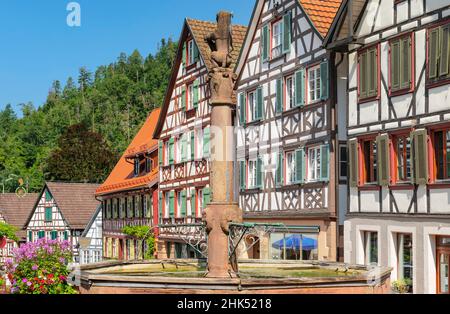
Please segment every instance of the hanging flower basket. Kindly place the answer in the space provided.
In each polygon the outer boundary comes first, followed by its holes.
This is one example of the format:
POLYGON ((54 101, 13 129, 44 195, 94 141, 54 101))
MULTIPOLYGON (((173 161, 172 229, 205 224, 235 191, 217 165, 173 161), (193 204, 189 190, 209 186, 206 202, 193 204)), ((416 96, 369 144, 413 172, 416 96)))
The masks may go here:
POLYGON ((0 249, 6 248, 5 247, 7 243, 7 238, 5 237, 0 237, 0 249))

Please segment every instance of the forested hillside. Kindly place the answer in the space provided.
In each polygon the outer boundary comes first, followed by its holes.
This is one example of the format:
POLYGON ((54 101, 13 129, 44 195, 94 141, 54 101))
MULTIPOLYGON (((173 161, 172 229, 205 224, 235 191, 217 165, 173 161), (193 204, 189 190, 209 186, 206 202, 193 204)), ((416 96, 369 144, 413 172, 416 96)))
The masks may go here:
MULTIPOLYGON (((93 138, 97 140, 103 152, 110 151, 112 161, 108 167, 113 167, 152 109, 161 105, 169 78, 172 64, 176 51, 176 43, 170 40, 162 40, 156 54, 143 58, 137 50, 130 55, 121 54, 115 63, 99 67, 93 72, 81 67, 77 78, 69 78, 64 85, 58 80, 53 81, 46 102, 37 108, 31 103, 21 105, 23 117, 19 119, 9 104, 0 113, 0 190, 4 182, 7 191, 14 191, 18 184, 14 174, 28 182, 30 191, 39 191, 45 180, 65 180, 59 176, 61 171, 55 171, 57 163, 50 159, 61 154, 61 147, 70 135, 70 126, 81 125, 89 132, 96 134, 93 138), (7 178, 13 178, 6 182, 7 178)), ((81 173, 74 176, 73 181, 87 181, 102 182, 110 169, 100 176, 92 179, 81 173)), ((78 164, 73 164, 72 172, 77 173, 78 164)), ((104 160, 97 167, 105 167, 104 160)), ((88 141, 91 146, 94 141, 88 141)))

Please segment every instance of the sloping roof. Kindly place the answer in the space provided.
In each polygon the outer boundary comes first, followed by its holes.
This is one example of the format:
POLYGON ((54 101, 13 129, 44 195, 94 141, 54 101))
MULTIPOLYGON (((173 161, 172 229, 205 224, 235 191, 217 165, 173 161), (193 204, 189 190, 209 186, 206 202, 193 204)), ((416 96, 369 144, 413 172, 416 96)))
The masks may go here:
POLYGON ((31 193, 27 194, 23 197, 19 198, 16 194, 12 193, 5 194, 0 194, 0 213, 8 224, 12 225, 19 229, 18 234, 19 238, 26 238, 26 233, 24 229, 26 225, 29 216, 33 210, 39 195, 40 194, 35 193, 31 193))
MULTIPOLYGON (((212 64, 210 61, 211 50, 208 44, 204 39, 206 35, 214 31, 216 28, 217 23, 206 21, 202 21, 194 19, 186 18, 183 27, 180 38, 178 42, 178 50, 172 68, 171 78, 170 79, 162 106, 161 113, 152 138, 158 138, 162 130, 172 95, 173 88, 176 82, 179 68, 182 57, 183 44, 187 37, 189 31, 191 32, 198 48, 203 61, 208 71, 212 70, 212 64)), ((232 58, 232 67, 234 68, 238 60, 243 42, 244 42, 248 27, 240 25, 232 25, 233 51, 231 52, 232 58)))
MULTIPOLYGON (((189 28, 190 29, 208 70, 209 71, 212 69, 213 65, 210 60, 211 50, 208 44, 204 38, 210 33, 215 31, 217 23, 187 18, 186 21, 189 28)), ((233 52, 231 52, 232 60, 232 67, 234 68, 238 59, 242 45, 246 35, 247 27, 239 25, 232 25, 233 52)))
POLYGON ((153 139, 152 136, 160 114, 161 109, 157 108, 150 113, 145 122, 128 147, 106 180, 96 191, 97 196, 144 186, 158 179, 158 169, 156 166, 151 173, 138 177, 133 176, 134 166, 126 161, 126 157, 131 155, 148 151, 152 151, 158 149, 158 141, 153 139))
POLYGON ((75 183, 47 182, 46 184, 64 218, 72 229, 82 229, 84 230, 99 206, 100 202, 95 199, 95 191, 99 185, 97 184, 75 183))
POLYGON ((299 0, 300 3, 305 12, 308 16, 315 27, 322 36, 325 37, 329 30, 339 8, 343 0, 299 0))
POLYGON ((84 231, 83 232, 81 236, 84 237, 86 237, 93 224, 94 224, 97 219, 99 215, 102 211, 102 207, 101 204, 99 204, 96 211, 95 211, 90 220, 86 226, 84 231))

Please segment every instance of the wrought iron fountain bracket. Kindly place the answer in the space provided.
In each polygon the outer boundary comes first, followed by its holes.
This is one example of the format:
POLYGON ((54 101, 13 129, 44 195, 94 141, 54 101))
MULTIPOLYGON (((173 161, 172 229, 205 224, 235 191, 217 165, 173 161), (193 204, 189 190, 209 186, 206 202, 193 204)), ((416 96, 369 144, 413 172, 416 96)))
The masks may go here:
POLYGON ((166 233, 174 235, 181 239, 203 258, 207 258, 207 253, 208 249, 207 244, 207 239, 206 224, 202 223, 192 223, 190 224, 166 224, 158 225, 158 228, 166 233))

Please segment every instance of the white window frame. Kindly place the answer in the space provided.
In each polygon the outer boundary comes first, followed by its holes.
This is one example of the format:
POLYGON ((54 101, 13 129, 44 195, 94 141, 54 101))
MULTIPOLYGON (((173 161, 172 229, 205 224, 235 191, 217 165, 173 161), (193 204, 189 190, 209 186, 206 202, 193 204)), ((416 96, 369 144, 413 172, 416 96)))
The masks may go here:
POLYGON ((169 165, 169 141, 165 141, 163 145, 164 153, 164 164, 165 166, 169 165))
POLYGON ((310 104, 318 102, 321 100, 321 84, 322 86, 321 78, 320 65, 317 65, 307 69, 308 75, 308 103, 310 104))
POLYGON ((316 146, 308 148, 308 181, 312 182, 316 182, 320 180, 321 168, 321 147, 319 146, 316 146))
POLYGON ((286 164, 286 184, 294 184, 295 182, 296 166, 295 151, 288 151, 290 152, 286 152, 285 160, 286 164))
POLYGON ((164 218, 169 218, 170 200, 169 202, 170 196, 170 192, 168 191, 167 190, 164 194, 164 218))
POLYGON ((198 213, 202 214, 203 212, 203 193, 202 189, 197 189, 197 194, 196 201, 198 208, 198 212, 199 213, 195 212, 195 216, 196 218, 198 213))
POLYGON ((190 65, 194 64, 194 40, 192 39, 188 41, 187 46, 188 60, 188 65, 190 65))
POLYGON ((283 26, 283 21, 281 18, 279 21, 272 23, 271 30, 271 56, 272 58, 276 58, 282 55, 283 29, 282 24, 283 26))
POLYGON ((249 111, 250 111, 249 120, 248 122, 251 122, 256 120, 256 111, 257 107, 256 100, 256 90, 248 92, 247 98, 249 111))
POLYGON ((294 78, 293 76, 289 76, 285 78, 285 105, 286 111, 295 107, 295 91, 294 78))
POLYGON ((196 135, 194 139, 196 142, 194 146, 195 146, 195 159, 197 160, 201 160, 203 157, 203 129, 198 129, 194 132, 196 132, 196 135))
POLYGON ((248 163, 248 184, 249 188, 256 188, 257 186, 257 161, 256 159, 254 160, 249 160, 248 163))
POLYGON ((187 98, 186 105, 188 110, 194 108, 193 97, 194 99, 194 84, 189 84, 187 87, 187 98))

